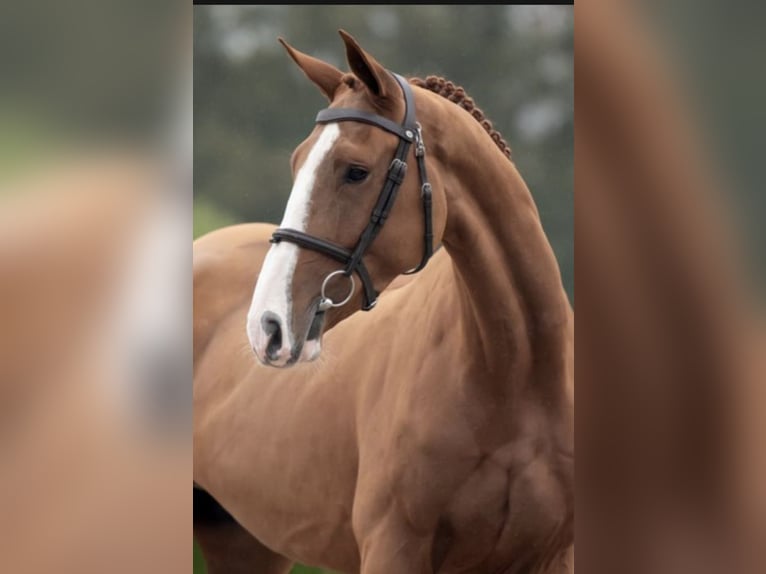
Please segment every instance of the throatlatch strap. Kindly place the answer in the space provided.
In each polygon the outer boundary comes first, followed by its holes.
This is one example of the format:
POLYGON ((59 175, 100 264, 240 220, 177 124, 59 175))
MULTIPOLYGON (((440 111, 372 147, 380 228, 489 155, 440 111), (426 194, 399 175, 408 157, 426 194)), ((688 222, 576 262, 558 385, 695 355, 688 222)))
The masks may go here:
POLYGON ((432 212, 432 188, 427 176, 425 160, 425 145, 422 139, 422 134, 418 128, 418 136, 415 153, 421 182, 421 198, 423 206, 424 224, 424 249, 421 261, 417 267, 403 274, 410 275, 417 273, 425 267, 433 254, 433 235, 432 212))

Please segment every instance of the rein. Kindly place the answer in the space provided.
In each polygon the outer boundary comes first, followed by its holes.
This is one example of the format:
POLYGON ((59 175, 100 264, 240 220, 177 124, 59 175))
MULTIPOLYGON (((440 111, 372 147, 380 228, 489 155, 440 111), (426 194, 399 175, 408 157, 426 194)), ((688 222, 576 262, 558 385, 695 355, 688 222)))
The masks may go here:
POLYGON ((352 251, 337 244, 294 229, 278 228, 272 233, 271 244, 286 241, 303 248, 313 250, 333 259, 344 265, 343 269, 332 272, 323 280, 319 310, 323 311, 346 304, 351 298, 355 290, 354 272, 358 275, 363 287, 363 311, 369 311, 376 305, 378 294, 363 261, 363 257, 384 224, 394 204, 400 187, 407 173, 406 159, 411 145, 415 142, 415 155, 420 178, 424 220, 423 256, 418 266, 404 274, 413 274, 423 269, 433 253, 432 204, 432 190, 427 175, 425 161, 425 147, 422 136, 421 127, 416 118, 413 94, 408 82, 398 74, 392 74, 402 89, 405 103, 405 116, 403 122, 399 124, 382 116, 361 110, 349 108, 325 108, 317 114, 316 123, 323 124, 347 121, 355 121, 373 125, 398 136, 399 142, 384 184, 366 226, 352 251), (326 288, 333 278, 341 275, 350 278, 350 289, 343 301, 336 303, 326 295, 326 288))

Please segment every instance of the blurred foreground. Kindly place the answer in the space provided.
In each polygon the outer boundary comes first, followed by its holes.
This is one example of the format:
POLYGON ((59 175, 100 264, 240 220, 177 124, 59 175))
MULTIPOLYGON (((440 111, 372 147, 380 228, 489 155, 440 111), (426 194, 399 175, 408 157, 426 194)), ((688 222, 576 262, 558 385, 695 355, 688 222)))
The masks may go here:
POLYGON ((92 573, 113 572, 189 572, 191 454, 189 237, 191 216, 186 195, 170 188, 161 172, 141 158, 90 155, 19 182, 4 196, 0 222, 0 510, 0 553, 3 571, 92 573))
MULTIPOLYGON (((726 46, 755 41, 738 22, 710 18, 715 11, 680 1, 647 13, 648 7, 627 2, 603 0, 576 7, 576 217, 577 363, 577 567, 580 572, 723 573, 766 571, 766 493, 764 440, 766 436, 763 301, 755 288, 759 245, 746 250, 748 234, 764 241, 763 228, 748 229, 748 217, 737 216, 742 205, 762 205, 762 189, 733 191, 731 174, 745 167, 722 152, 730 141, 712 137, 709 128, 732 116, 728 107, 740 91, 763 81, 763 70, 748 67, 749 61, 731 58, 737 49, 723 49, 718 60, 741 66, 741 85, 731 84, 716 107, 702 88, 718 75, 693 56, 710 52, 702 47, 727 37, 726 46), (671 18, 684 13, 683 27, 671 18)), ((763 129, 763 115, 750 117, 763 129)))
POLYGON ((191 539, 191 73, 190 22, 179 11, 147 10, 148 4, 77 1, 66 6, 5 4, 0 9, 0 293, 0 570, 17 574, 188 573, 192 568, 191 539))

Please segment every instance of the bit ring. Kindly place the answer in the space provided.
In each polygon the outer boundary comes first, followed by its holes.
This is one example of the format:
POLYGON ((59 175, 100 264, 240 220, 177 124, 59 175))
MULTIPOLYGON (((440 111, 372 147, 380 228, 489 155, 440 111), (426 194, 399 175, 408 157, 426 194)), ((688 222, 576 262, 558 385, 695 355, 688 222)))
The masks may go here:
POLYGON ((356 283, 353 275, 346 275, 344 270, 337 270, 327 275, 323 281, 321 288, 321 298, 319 306, 319 311, 325 311, 329 309, 343 306, 350 301, 355 291, 356 283), (350 290, 344 299, 340 302, 336 303, 326 295, 326 289, 331 279, 339 275, 344 275, 350 279, 350 290))

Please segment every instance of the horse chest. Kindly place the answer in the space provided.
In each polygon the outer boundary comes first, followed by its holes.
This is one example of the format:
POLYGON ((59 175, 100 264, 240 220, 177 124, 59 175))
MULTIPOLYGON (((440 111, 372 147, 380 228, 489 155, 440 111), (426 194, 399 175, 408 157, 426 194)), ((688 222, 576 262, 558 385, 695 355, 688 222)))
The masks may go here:
POLYGON ((463 572, 465 568, 473 566, 477 571, 528 572, 548 571, 546 567, 559 559, 571 543, 572 511, 568 480, 561 472, 556 461, 541 455, 526 461, 505 466, 492 457, 485 458, 453 497, 436 533, 434 549, 442 548, 442 556, 434 556, 434 561, 441 559, 439 573, 463 572))
POLYGON ((431 559, 435 572, 446 574, 454 572, 518 571, 543 572, 553 563, 559 563, 562 555, 572 543, 571 464, 551 454, 549 449, 536 450, 529 445, 529 440, 519 439, 491 454, 475 458, 460 456, 468 451, 459 447, 451 449, 449 456, 434 443, 427 452, 423 448, 403 459, 409 463, 400 465, 395 482, 385 487, 415 532, 426 533, 433 537, 431 559))

